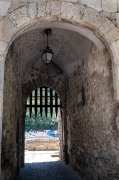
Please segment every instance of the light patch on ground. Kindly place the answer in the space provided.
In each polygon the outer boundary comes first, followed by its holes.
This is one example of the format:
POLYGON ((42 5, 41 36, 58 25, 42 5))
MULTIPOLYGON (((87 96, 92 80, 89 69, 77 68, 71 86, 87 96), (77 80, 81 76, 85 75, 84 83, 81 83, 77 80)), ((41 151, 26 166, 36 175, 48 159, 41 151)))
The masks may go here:
POLYGON ((41 162, 43 162, 58 161, 59 159, 59 157, 55 157, 59 155, 59 151, 30 151, 26 150, 25 153, 25 163, 41 162))

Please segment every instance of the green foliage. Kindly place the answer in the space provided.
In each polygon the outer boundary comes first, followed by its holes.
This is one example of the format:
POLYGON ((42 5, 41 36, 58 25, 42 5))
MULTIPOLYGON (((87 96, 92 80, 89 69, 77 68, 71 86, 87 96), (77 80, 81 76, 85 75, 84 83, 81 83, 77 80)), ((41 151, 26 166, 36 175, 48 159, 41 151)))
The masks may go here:
POLYGON ((57 119, 54 111, 53 110, 53 115, 51 119, 50 110, 49 108, 48 111, 47 117, 46 119, 45 113, 45 109, 43 109, 42 119, 41 116, 39 108, 38 110, 36 119, 35 116, 35 112, 33 108, 32 110, 32 114, 30 119, 29 107, 28 109, 27 107, 25 122, 25 131, 28 131, 32 129, 33 130, 54 130, 58 129, 58 119, 57 119))

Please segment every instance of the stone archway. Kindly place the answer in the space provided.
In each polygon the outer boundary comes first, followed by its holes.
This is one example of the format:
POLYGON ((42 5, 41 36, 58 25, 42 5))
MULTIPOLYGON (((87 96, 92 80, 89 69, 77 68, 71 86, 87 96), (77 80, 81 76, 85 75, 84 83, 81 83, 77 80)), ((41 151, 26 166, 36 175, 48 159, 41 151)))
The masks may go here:
MULTIPOLYGON (((105 45, 106 46, 111 55, 113 67, 113 78, 115 98, 118 102, 119 98, 119 94, 118 83, 119 85, 118 72, 119 67, 118 64, 119 60, 118 51, 118 44, 119 32, 118 28, 114 26, 115 25, 103 15, 97 11, 79 4, 70 2, 64 2, 60 3, 56 2, 52 2, 52 6, 45 2, 38 5, 38 11, 36 11, 37 3, 29 3, 29 5, 21 7, 10 12, 6 17, 1 20, 0 25, 0 44, 1 48, 0 61, 1 61, 0 68, 0 73, 1 71, 0 78, 1 86, 0 93, 1 103, 0 107, 1 111, 0 110, 1 129, 0 131, 2 132, 2 121, 3 101, 3 91, 4 79, 3 81, 4 75, 4 64, 7 52, 11 44, 17 37, 25 32, 29 31, 31 29, 43 27, 42 28, 49 26, 51 24, 54 26, 58 27, 58 24, 64 28, 69 29, 71 28, 73 31, 77 31, 80 33, 84 33, 85 36, 88 31, 90 34, 90 39, 98 46, 103 49, 105 45)), ((1 132, 1 138, 2 134, 1 132)))
POLYGON ((34 69, 33 70, 28 72, 24 78, 24 81, 22 87, 23 94, 22 101, 23 102, 22 106, 22 110, 23 116, 22 114, 23 119, 22 126, 22 140, 21 161, 21 165, 23 168, 24 164, 24 136, 25 118, 25 112, 26 114, 25 107, 26 101, 30 93, 35 89, 39 87, 46 86, 50 87, 53 90, 58 93, 60 98, 62 102, 62 118, 59 112, 59 115, 57 115, 61 117, 59 117, 60 131, 60 135, 59 139, 60 143, 60 158, 63 159, 63 149, 66 144, 67 144, 66 127, 66 122, 65 118, 66 114, 66 97, 67 99, 66 90, 66 75, 64 71, 63 73, 63 70, 53 62, 52 62, 47 66, 49 67, 45 66, 40 68, 39 69, 37 65, 34 65, 34 69), (39 75, 35 76, 35 68, 37 68, 38 74, 39 75), (43 71, 43 72, 41 75, 40 72, 43 71), (33 79, 30 78, 33 76, 33 79), (26 78, 29 77, 29 79, 26 78), (55 74, 55 79, 54 77, 55 74))
MULTIPOLYGON (((62 69, 53 62, 51 62, 48 66, 41 61, 34 63, 34 66, 32 70, 31 69, 25 74, 24 79, 20 87, 17 83, 19 78, 17 77, 19 76, 18 67, 16 64, 16 58, 17 53, 15 53, 15 58, 12 58, 14 53, 12 52, 16 49, 14 49, 14 42, 11 47, 7 56, 8 61, 5 65, 5 77, 4 94, 4 98, 3 129, 2 150, 2 173, 5 179, 6 178, 10 178, 14 177, 16 172, 18 173, 21 166, 24 166, 24 137, 25 115, 25 108, 26 100, 28 96, 32 91, 38 87, 40 87, 46 85, 50 87, 54 90, 60 95, 63 105, 63 115, 61 120, 60 118, 61 130, 62 128, 60 139, 60 146, 63 150, 63 146, 66 141, 66 138, 64 133, 65 129, 64 128, 64 123, 67 121, 64 121, 65 114, 66 94, 66 78, 65 74, 62 69), (9 162, 7 154, 10 152, 11 146, 7 146, 7 148, 5 144, 8 143, 12 144, 12 140, 14 141, 13 148, 10 156, 11 156, 15 153, 17 164, 14 160, 14 167, 10 164, 12 164, 12 161, 13 157, 9 162), (13 173, 9 176, 7 176, 7 170, 12 167, 12 171, 14 168, 14 173, 13 173), (15 139, 14 140, 10 138, 10 135, 6 137, 5 136, 9 133, 13 135, 15 139), (9 112, 9 109, 7 105, 12 102, 11 110, 9 112), (10 92, 13 87, 14 85, 14 92, 12 95, 10 92), (6 160, 7 158, 7 167, 9 167, 10 168, 5 168, 6 160), (6 116, 8 112, 9 116, 6 116), (12 109, 13 105, 15 108, 12 109), (12 76, 12 80, 10 80, 11 78, 12 76), (18 116, 15 114, 19 114, 18 116), (40 72, 43 71, 43 73, 40 72)), ((62 151, 60 152, 61 156, 63 155, 62 151)))
MULTIPOLYGON (((50 88, 47 86, 41 86, 32 91, 32 92, 28 97, 26 101, 26 109, 24 104, 22 113, 23 111, 22 132, 22 149, 20 155, 21 153, 21 161, 20 163, 21 167, 24 167, 25 163, 25 155, 24 157, 26 147, 25 142, 25 134, 26 128, 25 124, 26 119, 25 117, 27 111, 27 118, 30 114, 31 119, 33 119, 35 120, 32 115, 33 114, 34 116, 34 109, 35 111, 35 116, 38 124, 39 120, 41 120, 41 124, 37 125, 37 127, 40 131, 50 129, 51 125, 54 129, 58 130, 58 138, 57 145, 59 146, 56 146, 59 152, 60 161, 61 160, 65 160, 65 156, 66 156, 63 151, 63 150, 65 146, 64 142, 67 142, 65 134, 66 130, 65 128, 64 130, 64 124, 66 124, 66 121, 64 121, 64 115, 66 112, 64 111, 66 111, 64 107, 65 99, 63 99, 63 105, 60 98, 60 96, 56 91, 51 88, 50 88), (45 119, 48 123, 51 117, 52 120, 56 118, 58 120, 54 127, 50 124, 49 125, 48 127, 46 123, 44 124, 46 129, 44 129, 44 126, 42 126, 42 124, 45 119), (29 102, 34 102, 34 96, 35 98, 35 103, 31 103, 29 102), (28 112, 30 113, 28 116, 28 112), (34 107, 35 104, 35 109, 34 107)), ((51 146, 46 146, 48 147, 47 151, 51 147, 51 149, 57 149, 53 147, 53 144, 51 144, 51 146)), ((41 144, 41 149, 42 147, 42 142, 41 144)), ((30 150, 34 150, 32 149, 27 149, 30 150)), ((48 139, 49 144, 50 145, 50 143, 48 139)), ((32 145, 32 140, 31 143, 32 145)))

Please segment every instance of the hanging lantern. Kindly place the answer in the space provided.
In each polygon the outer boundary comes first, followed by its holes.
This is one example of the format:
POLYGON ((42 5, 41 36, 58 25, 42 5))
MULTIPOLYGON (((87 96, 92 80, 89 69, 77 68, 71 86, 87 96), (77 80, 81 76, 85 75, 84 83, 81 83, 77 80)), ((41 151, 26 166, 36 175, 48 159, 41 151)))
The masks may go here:
POLYGON ((44 62, 48 64, 49 63, 51 62, 53 57, 53 53, 52 49, 49 48, 48 43, 48 37, 51 32, 51 29, 46 29, 45 31, 47 35, 47 46, 43 53, 42 54, 44 62))

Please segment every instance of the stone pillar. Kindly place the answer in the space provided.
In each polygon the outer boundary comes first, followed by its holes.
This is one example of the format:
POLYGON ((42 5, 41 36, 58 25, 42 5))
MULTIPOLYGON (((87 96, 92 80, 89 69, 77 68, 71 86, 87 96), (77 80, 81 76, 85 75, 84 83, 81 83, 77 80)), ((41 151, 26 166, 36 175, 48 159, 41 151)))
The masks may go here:
POLYGON ((24 157, 25 143, 25 122, 26 110, 24 104, 23 106, 23 110, 22 113, 23 111, 22 120, 22 147, 20 148, 22 148, 21 152, 22 150, 21 155, 21 167, 24 167, 24 163, 25 155, 24 157))
POLYGON ((69 158, 68 151, 67 138, 67 126, 66 113, 66 108, 63 112, 63 132, 62 130, 63 134, 63 159, 67 165, 68 163, 69 165, 69 158))
POLYGON ((62 122, 61 111, 59 107, 58 110, 58 127, 59 141, 59 154, 61 160, 62 158, 62 122))
MULTIPOLYGON (((116 121, 117 125, 118 135, 119 136, 119 110, 117 108, 116 121)), ((116 162, 119 166, 119 149, 117 149, 116 154, 116 162)), ((118 145, 119 143, 119 138, 118 139, 118 145)), ((119 105, 116 107, 119 108, 119 105)))
POLYGON ((16 136, 17 149, 17 175, 19 175, 20 164, 19 159, 20 150, 19 145, 20 147, 19 139, 20 141, 19 132, 19 120, 18 118, 17 125, 17 129, 16 133, 17 137, 16 136))
POLYGON ((1 175, 1 153, 2 143, 1 145, 2 141, 2 118, 0 116, 0 177, 1 175))
POLYGON ((2 142, 2 125, 3 111, 3 92, 4 78, 4 60, 3 62, 4 57, 1 53, 0 56, 0 177, 1 175, 1 156, 2 142))
POLYGON ((119 64, 117 64, 113 63, 113 77, 114 91, 114 99, 118 101, 119 101, 119 86, 118 88, 119 80, 119 64))
POLYGON ((119 40, 115 41, 111 44, 111 46, 110 47, 113 53, 112 66, 113 74, 113 78, 114 92, 114 96, 115 100, 119 102, 119 40))
MULTIPOLYGON (((110 47, 111 47, 111 49, 113 53, 113 59, 112 66, 113 72, 113 76, 114 92, 114 97, 117 102, 119 102, 119 40, 118 40, 114 42, 113 42, 110 47)), ((117 112, 116 116, 117 115, 116 119, 118 134, 119 136, 119 114, 118 105, 117 108, 117 112)), ((117 148, 116 155, 116 162, 119 166, 119 151, 117 148)), ((119 140, 118 138, 118 142, 119 144, 119 140)))

